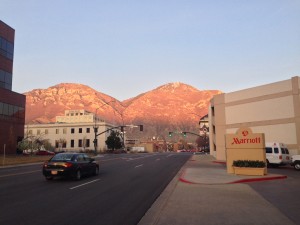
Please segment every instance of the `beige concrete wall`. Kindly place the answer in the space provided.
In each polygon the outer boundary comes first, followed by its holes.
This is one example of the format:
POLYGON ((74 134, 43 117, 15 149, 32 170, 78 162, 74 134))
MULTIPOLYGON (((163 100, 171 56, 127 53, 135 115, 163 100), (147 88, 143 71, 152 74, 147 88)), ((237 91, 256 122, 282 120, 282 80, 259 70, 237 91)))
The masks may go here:
POLYGON ((225 107, 224 94, 219 94, 221 95, 217 95, 211 100, 211 105, 214 109, 215 114, 213 116, 212 107, 210 110, 210 117, 213 120, 209 122, 210 130, 210 153, 215 157, 220 160, 224 160, 226 159, 225 150, 225 107))
POLYGON ((215 96, 211 101, 211 106, 214 107, 215 114, 209 113, 210 127, 210 131, 215 127, 215 133, 210 132, 210 145, 213 150, 212 154, 219 160, 226 160, 224 134, 233 133, 240 127, 250 127, 255 133, 265 133, 266 141, 271 142, 273 141, 286 143, 293 154, 300 154, 300 77, 293 77, 291 79, 234 92, 215 96))
MULTIPOLYGON (((292 155, 297 154, 298 154, 296 129, 296 124, 294 123, 289 123, 285 124, 280 124, 270 125, 256 126, 250 127, 254 133, 264 133, 265 135, 265 141, 268 142, 275 142, 286 143, 292 155)), ((236 132, 238 128, 231 128, 229 129, 225 129, 227 134, 236 132)))
POLYGON ((246 89, 229 93, 226 93, 225 98, 225 103, 227 103, 244 100, 245 99, 254 98, 263 96, 268 95, 289 91, 292 89, 292 84, 290 79, 286 80, 256 87, 246 89))
POLYGON ((274 120, 294 117, 293 95, 283 97, 271 99, 260 101, 250 102, 248 103, 235 105, 226 107, 225 111, 226 119, 226 124, 242 123, 252 121, 259 121, 274 120))

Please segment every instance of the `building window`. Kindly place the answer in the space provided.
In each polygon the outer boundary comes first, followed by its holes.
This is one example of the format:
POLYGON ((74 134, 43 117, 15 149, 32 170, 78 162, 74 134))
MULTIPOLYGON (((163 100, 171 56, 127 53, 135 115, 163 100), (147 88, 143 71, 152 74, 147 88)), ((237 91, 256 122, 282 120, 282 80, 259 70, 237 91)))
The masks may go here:
POLYGON ((59 134, 59 129, 56 129, 56 134, 59 134))
POLYGON ((67 129, 65 128, 63 128, 63 134, 66 134, 67 133, 67 129))
POLYGON ((14 44, 11 42, 2 37, 0 37, 0 54, 5 57, 11 60, 13 60, 14 44))
POLYGON ((82 139, 79 139, 78 142, 78 147, 82 147, 82 139))
POLYGON ((71 140, 71 148, 74 148, 74 140, 71 140))
POLYGON ((84 147, 90 147, 90 139, 86 139, 86 146, 84 147))
POLYGON ((214 107, 211 107, 212 116, 215 116, 215 112, 214 107))
POLYGON ((86 128, 86 133, 90 133, 90 128, 86 128))
POLYGON ((30 135, 32 135, 32 130, 29 130, 28 133, 30 135))
POLYGON ((58 149, 62 148, 66 148, 66 140, 59 139, 61 140, 55 140, 55 148, 60 148, 58 149))
POLYGON ((55 148, 59 148, 59 141, 57 140, 55 140, 55 148))
POLYGON ((39 129, 37 131, 37 135, 41 135, 39 134, 41 133, 39 129))
POLYGON ((74 134, 75 133, 75 129, 73 128, 71 128, 71 133, 74 134))
POLYGON ((79 133, 82 133, 82 128, 79 128, 79 133))
POLYGON ((45 129, 45 134, 48 134, 48 129, 45 129))

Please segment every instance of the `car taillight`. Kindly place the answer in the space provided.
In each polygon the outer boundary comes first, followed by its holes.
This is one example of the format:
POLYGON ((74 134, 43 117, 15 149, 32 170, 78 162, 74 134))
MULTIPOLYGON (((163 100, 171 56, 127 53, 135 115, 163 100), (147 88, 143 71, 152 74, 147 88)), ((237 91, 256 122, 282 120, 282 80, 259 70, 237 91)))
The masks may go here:
POLYGON ((282 159, 282 155, 279 155, 279 159, 283 160, 282 159))
POLYGON ((66 162, 68 163, 64 163, 64 167, 68 168, 71 167, 72 167, 72 163, 66 162))

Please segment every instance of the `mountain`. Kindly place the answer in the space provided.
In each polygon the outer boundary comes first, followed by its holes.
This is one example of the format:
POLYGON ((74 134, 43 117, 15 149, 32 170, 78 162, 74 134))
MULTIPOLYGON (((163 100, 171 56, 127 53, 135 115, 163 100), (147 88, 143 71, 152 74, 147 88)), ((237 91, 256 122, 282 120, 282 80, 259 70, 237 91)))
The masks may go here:
MULTIPOLYGON (((209 101, 213 96, 223 92, 216 90, 205 90, 201 91, 189 85, 177 82, 178 83, 170 83, 122 102, 110 96, 97 91, 85 85, 70 83, 63 83, 44 89, 35 89, 29 92, 24 93, 26 96, 26 123, 45 123, 54 122, 57 115, 64 115, 64 110, 75 109, 83 109, 95 113, 97 110, 97 115, 102 117, 106 121, 115 124, 143 124, 145 128, 143 134, 139 134, 144 137, 161 136, 165 136, 167 131, 173 130, 190 131, 197 132, 199 118, 207 114, 209 101)), ((133 133, 129 130, 128 134, 133 133)))

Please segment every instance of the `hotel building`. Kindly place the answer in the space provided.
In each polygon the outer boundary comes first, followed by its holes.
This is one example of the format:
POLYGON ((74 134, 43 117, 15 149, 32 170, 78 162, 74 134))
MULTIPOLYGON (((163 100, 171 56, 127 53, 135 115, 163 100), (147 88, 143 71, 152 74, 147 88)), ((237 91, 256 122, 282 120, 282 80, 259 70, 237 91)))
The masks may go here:
POLYGON ((26 97, 23 95, 12 91, 12 83, 14 48, 14 41, 15 31, 10 27, 6 24, 0 20, 0 154, 6 153, 7 154, 15 154, 17 149, 17 145, 18 141, 22 140, 24 135, 25 111, 26 97))
POLYGON ((209 114, 210 146, 210 153, 219 160, 226 160, 225 139, 225 134, 235 133, 241 127, 250 127, 254 133, 265 133, 265 142, 281 142, 287 144, 291 155, 300 154, 300 77, 292 77, 291 79, 242 90, 234 92, 217 95, 213 97, 210 103, 209 114))

